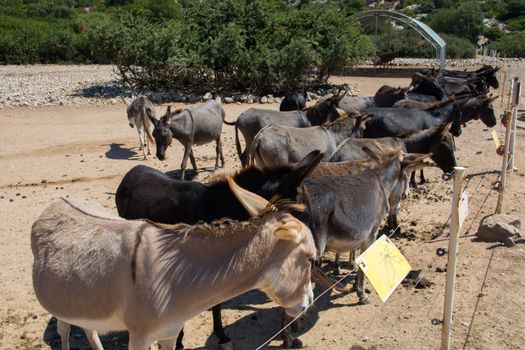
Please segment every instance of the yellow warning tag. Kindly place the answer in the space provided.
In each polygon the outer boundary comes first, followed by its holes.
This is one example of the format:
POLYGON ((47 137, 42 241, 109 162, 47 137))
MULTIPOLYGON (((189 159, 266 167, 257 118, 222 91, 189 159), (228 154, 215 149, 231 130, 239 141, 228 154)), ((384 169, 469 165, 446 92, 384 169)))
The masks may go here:
POLYGON ((497 149, 500 145, 500 143, 498 135, 496 131, 497 130, 493 130, 491 134, 494 142, 496 146, 497 149))
POLYGON ((465 219, 468 215, 468 194, 466 190, 464 190, 460 198, 458 209, 459 230, 461 230, 462 225, 465 219))
POLYGON ((386 235, 383 235, 378 239, 362 254, 354 260, 363 271, 371 283, 383 302, 385 302, 410 271, 411 269, 410 265, 401 253, 389 239, 386 235))

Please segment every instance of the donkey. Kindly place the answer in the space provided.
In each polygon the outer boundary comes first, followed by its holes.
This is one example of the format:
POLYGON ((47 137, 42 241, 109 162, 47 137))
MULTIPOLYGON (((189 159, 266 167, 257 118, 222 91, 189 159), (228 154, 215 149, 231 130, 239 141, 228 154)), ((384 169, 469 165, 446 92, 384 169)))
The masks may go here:
MULTIPOLYGON (((406 173, 428 164, 423 161, 429 155, 402 155, 400 147, 381 157, 381 162, 377 168, 365 171, 357 175, 337 176, 329 176, 306 180, 303 187, 302 200, 305 204, 309 227, 314 235, 318 256, 321 257, 325 250, 332 251, 338 253, 350 251, 360 248, 363 252, 375 240, 378 230, 383 219, 389 211, 389 197, 399 181, 407 178, 406 173)), ((368 303, 368 298, 363 288, 364 280, 363 272, 359 270, 354 286, 361 304, 368 303)))
POLYGON ((151 131, 154 125, 154 119, 156 122, 156 115, 154 105, 145 96, 140 96, 128 104, 124 98, 122 98, 127 107, 127 117, 131 128, 137 127, 139 139, 139 150, 143 151, 144 159, 147 159, 146 152, 147 147, 147 154, 151 155, 150 144, 154 142, 151 131), (144 131, 141 131, 143 127, 144 131))
POLYGON ((364 121, 364 129, 361 136, 368 138, 374 138, 392 136, 403 136, 421 130, 427 129, 439 124, 452 121, 452 126, 450 130, 453 136, 461 136, 461 124, 465 124, 473 119, 481 119, 484 124, 488 127, 492 127, 497 124, 492 102, 495 98, 480 95, 475 97, 458 101, 451 99, 441 102, 430 109, 425 110, 413 109, 385 108, 372 108, 365 112, 371 116, 364 121))
MULTIPOLYGON (((377 107, 390 107, 398 101, 407 98, 406 94, 407 88, 395 88, 389 85, 383 85, 378 90, 374 96, 359 97, 351 96, 346 96, 341 99, 338 104, 337 107, 348 113, 362 112, 368 108, 377 107)), ((322 97, 318 100, 317 104, 322 103, 333 95, 329 94, 322 97)))
POLYGON ((201 106, 196 108, 186 109, 178 109, 172 112, 169 105, 165 114, 160 121, 150 118, 155 127, 153 133, 157 146, 156 157, 162 161, 166 159, 166 148, 171 145, 173 138, 177 139, 184 147, 184 153, 181 165, 182 172, 181 179, 185 180, 185 174, 188 157, 189 157, 195 172, 197 168, 192 149, 192 145, 200 145, 215 141, 216 143, 216 155, 215 170, 217 170, 219 163, 219 155, 221 160, 221 167, 223 167, 225 162, 222 150, 221 138, 222 124, 224 120, 225 113, 218 101, 210 100, 201 106))
POLYGON ((320 125, 328 121, 332 121, 344 115, 342 111, 338 110, 336 106, 346 93, 339 91, 337 94, 326 100, 313 106, 300 111, 283 112, 270 110, 251 108, 241 113, 234 123, 225 121, 226 124, 235 126, 235 136, 236 148, 243 167, 249 165, 249 154, 253 140, 259 131, 264 127, 271 124, 275 124, 295 127, 299 128, 320 125), (241 148, 239 137, 239 130, 242 134, 245 141, 245 147, 244 152, 241 148))
MULTIPOLYGON (((123 178, 116 192, 115 200, 118 213, 121 217, 128 219, 148 219, 155 222, 170 224, 180 223, 193 224, 200 222, 210 222, 223 218, 228 218, 238 220, 249 220, 249 214, 236 199, 224 176, 219 176, 207 184, 175 180, 158 170, 142 165, 138 165, 131 169, 123 178)), ((317 151, 306 156, 302 161, 295 165, 288 165, 261 170, 251 166, 232 174, 234 181, 244 188, 264 198, 269 199, 276 197, 283 198, 296 198, 298 194, 302 183, 316 167, 324 156, 317 151)), ((212 307, 214 333, 218 337, 221 348, 228 349, 231 344, 230 338, 225 334, 221 318, 221 304, 212 307)), ((177 349, 182 349, 183 332, 181 331, 177 343, 177 349)), ((294 342, 293 338, 287 334, 287 342, 294 342)))
MULTIPOLYGON (((349 139, 342 143, 330 158, 330 162, 339 162, 349 160, 358 160, 363 158, 367 154, 363 152, 363 147, 367 147, 375 152, 378 148, 373 142, 377 142, 387 147, 393 148, 400 147, 404 153, 432 154, 430 157, 443 172, 445 176, 451 173, 456 165, 455 148, 453 138, 449 131, 451 126, 451 122, 437 125, 429 129, 420 131, 403 138, 393 137, 387 137, 371 139, 349 139)), ((393 229, 397 228, 397 215, 400 209, 399 202, 395 200, 390 200, 390 209, 387 224, 388 228, 393 229)), ((410 184, 415 188, 415 173, 411 173, 410 184)), ((422 182, 425 182, 423 174, 421 169, 422 182)))
POLYGON ((298 209, 299 205, 279 202, 271 204, 265 199, 242 189, 229 177, 228 182, 233 192, 253 218, 247 223, 224 221, 214 224, 189 226, 185 224, 170 226, 141 220, 128 221, 109 214, 99 205, 61 198, 53 202, 32 225, 31 244, 34 258, 33 269, 33 285, 37 299, 43 307, 57 318, 57 329, 62 339, 62 349, 69 349, 68 340, 71 323, 83 328, 93 349, 103 349, 97 332, 129 330, 129 350, 146 350, 157 339, 162 349, 173 349, 176 338, 186 321, 212 306, 254 289, 259 289, 284 308, 289 316, 297 316, 312 302, 313 296, 310 280, 311 264, 317 254, 310 229, 288 212, 298 209))
POLYGON ((306 102, 308 98, 307 92, 304 90, 302 91, 297 91, 284 97, 279 107, 279 111, 289 111, 302 110, 306 108, 306 102))
POLYGON ((334 153, 339 144, 354 134, 355 118, 345 116, 333 122, 318 126, 303 128, 299 128, 277 125, 269 125, 262 129, 253 140, 250 155, 250 162, 260 168, 283 165, 299 161, 309 153, 315 150, 323 151, 326 161, 334 153))

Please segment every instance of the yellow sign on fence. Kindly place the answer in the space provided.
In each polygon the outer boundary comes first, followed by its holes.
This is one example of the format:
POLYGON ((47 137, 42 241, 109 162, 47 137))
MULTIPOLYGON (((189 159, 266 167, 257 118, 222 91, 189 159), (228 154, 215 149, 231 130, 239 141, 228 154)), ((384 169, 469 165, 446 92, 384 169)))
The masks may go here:
POLYGON ((496 131, 497 130, 493 130, 491 134, 494 142, 496 146, 497 149, 500 145, 500 143, 498 135, 496 131))
POLYGON ((356 262, 363 271, 371 283, 383 302, 385 302, 410 271, 410 265, 401 253, 390 240, 387 236, 383 235, 378 239, 362 254, 356 258, 356 262))

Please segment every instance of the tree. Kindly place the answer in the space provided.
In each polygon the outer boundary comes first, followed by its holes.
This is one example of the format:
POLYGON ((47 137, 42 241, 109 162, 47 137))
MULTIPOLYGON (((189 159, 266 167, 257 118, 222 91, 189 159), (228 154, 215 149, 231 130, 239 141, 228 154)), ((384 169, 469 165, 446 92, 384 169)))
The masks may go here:
POLYGON ((477 38, 483 31, 482 15, 478 6, 472 2, 468 2, 460 5, 457 9, 451 8, 437 10, 430 18, 429 25, 436 31, 455 35, 455 36, 468 38, 473 43, 477 42, 477 38))

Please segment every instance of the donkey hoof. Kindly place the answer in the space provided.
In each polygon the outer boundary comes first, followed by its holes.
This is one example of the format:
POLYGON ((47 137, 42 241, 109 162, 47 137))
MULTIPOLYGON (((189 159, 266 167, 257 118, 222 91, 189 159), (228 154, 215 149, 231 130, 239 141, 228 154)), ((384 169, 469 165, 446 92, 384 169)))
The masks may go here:
POLYGON ((233 344, 230 340, 229 342, 225 343, 221 343, 219 344, 219 348, 222 350, 232 350, 234 349, 233 344))
POLYGON ((292 339, 288 339, 283 342, 283 346, 282 347, 286 349, 298 349, 303 347, 303 344, 301 340, 297 338, 290 338, 292 339))
POLYGON ((367 294, 361 294, 363 295, 359 296, 359 304, 361 305, 365 305, 370 303, 370 302, 369 298, 367 294))
POLYGON ((293 322, 292 323, 290 327, 292 332, 297 332, 301 330, 302 328, 302 320, 300 319, 298 319, 293 322))
POLYGON ((341 271, 339 267, 335 267, 333 270, 333 274, 336 275, 341 275, 341 271))

